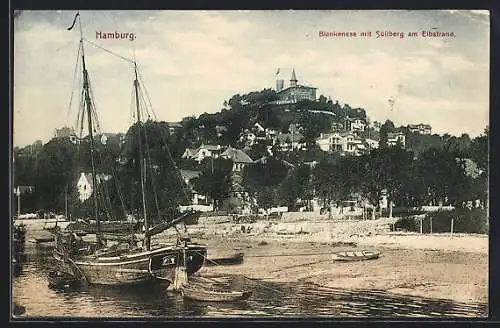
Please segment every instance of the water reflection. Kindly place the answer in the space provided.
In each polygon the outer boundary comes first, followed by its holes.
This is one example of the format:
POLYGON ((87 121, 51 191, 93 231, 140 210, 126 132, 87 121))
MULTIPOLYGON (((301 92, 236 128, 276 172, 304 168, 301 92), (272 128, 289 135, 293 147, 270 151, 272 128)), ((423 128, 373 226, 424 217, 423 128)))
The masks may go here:
POLYGON ((437 317, 482 316, 487 314, 486 304, 472 304, 452 302, 447 300, 395 295, 382 291, 352 291, 335 288, 328 288, 306 283, 275 283, 260 281, 252 281, 240 276, 203 276, 226 287, 238 290, 253 290, 253 295, 246 301, 231 303, 200 302, 184 299, 176 293, 167 291, 165 286, 154 284, 124 287, 85 286, 75 289, 56 290, 48 288, 47 274, 54 264, 51 258, 51 247, 46 245, 27 245, 27 260, 18 276, 13 279, 13 296, 16 308, 15 315, 26 317, 38 316, 43 317, 141 317, 175 318, 226 317, 300 316, 357 317, 395 317, 404 316, 411 317, 426 316, 437 317))

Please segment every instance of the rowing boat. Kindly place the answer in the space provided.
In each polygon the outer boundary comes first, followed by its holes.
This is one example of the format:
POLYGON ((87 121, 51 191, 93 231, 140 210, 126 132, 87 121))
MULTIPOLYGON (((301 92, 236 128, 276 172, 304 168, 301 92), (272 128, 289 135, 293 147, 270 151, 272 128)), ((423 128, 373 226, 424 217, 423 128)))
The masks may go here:
POLYGON ((253 294, 249 291, 231 291, 209 290, 197 285, 187 284, 189 285, 184 285, 181 289, 181 294, 186 298, 199 301, 214 302, 232 302, 236 301, 245 300, 249 298, 253 294))
POLYGON ((334 254, 334 260, 337 261, 358 261, 375 259, 379 258, 380 254, 380 252, 374 251, 343 251, 335 253, 334 254))
POLYGON ((237 253, 230 256, 214 258, 208 258, 205 264, 205 265, 209 266, 220 265, 230 265, 239 264, 243 263, 244 253, 237 253))

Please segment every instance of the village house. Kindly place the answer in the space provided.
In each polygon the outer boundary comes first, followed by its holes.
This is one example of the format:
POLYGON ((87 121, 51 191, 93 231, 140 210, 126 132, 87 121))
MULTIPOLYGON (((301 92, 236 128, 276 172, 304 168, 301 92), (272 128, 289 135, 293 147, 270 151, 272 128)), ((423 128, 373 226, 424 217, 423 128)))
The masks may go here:
POLYGON ((363 119, 359 118, 348 118, 347 120, 348 130, 353 131, 364 131, 366 126, 366 122, 363 119))
POLYGON ((428 135, 432 134, 432 128, 430 125, 421 123, 416 125, 412 124, 411 124, 407 126, 409 131, 412 133, 418 133, 424 135, 428 135))
POLYGON ((169 131, 170 136, 171 135, 175 134, 178 130, 182 129, 182 124, 181 124, 177 122, 167 122, 167 126, 169 131))
POLYGON ((344 155, 360 156, 366 152, 369 147, 366 142, 351 132, 346 132, 342 133, 338 132, 326 134, 320 134, 320 137, 316 139, 316 143, 321 150, 325 151, 334 152, 338 152, 344 155))
POLYGON ((239 149, 228 147, 220 156, 223 158, 227 159, 231 159, 233 162, 233 169, 231 170, 238 172, 242 171, 245 166, 253 163, 253 160, 243 151, 239 149))
POLYGON ((198 192, 194 189, 193 180, 201 175, 201 171, 187 170, 180 170, 180 174, 184 182, 192 192, 192 204, 194 205, 198 205, 200 200, 206 200, 206 196, 198 194, 198 192))
POLYGON ((377 121, 373 121, 371 122, 370 122, 368 126, 369 126, 369 128, 374 130, 375 131, 379 132, 382 125, 383 124, 377 121))
MULTIPOLYGON (((82 172, 78 180, 77 184, 77 188, 79 196, 78 197, 80 201, 84 201, 90 198, 92 194, 94 189, 92 175, 91 173, 86 173, 82 172)), ((102 182, 111 180, 112 176, 104 174, 97 174, 96 179, 98 184, 102 182)))
POLYGON ((404 133, 402 132, 389 132, 387 136, 387 145, 390 146, 395 146, 399 144, 401 144, 402 148, 405 148, 406 144, 406 137, 404 133))
POLYGON ((218 158, 221 152, 221 146, 219 145, 206 145, 202 144, 201 146, 195 149, 190 148, 186 148, 185 152, 183 153, 182 158, 188 159, 192 159, 200 163, 206 158, 209 157, 218 158))
POLYGON ((306 149, 306 145, 303 141, 303 136, 299 133, 280 133, 275 137, 274 142, 275 144, 279 142, 280 147, 281 151, 305 150, 306 149))
POLYGON ((256 134, 247 129, 246 128, 240 136, 239 140, 245 144, 246 146, 250 147, 255 144, 255 142, 257 138, 256 134))

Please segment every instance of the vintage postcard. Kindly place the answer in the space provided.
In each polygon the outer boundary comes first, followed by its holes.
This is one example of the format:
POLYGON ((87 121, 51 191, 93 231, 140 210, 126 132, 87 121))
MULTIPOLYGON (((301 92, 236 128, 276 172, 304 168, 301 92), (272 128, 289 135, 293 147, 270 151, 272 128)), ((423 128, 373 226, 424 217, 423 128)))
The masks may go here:
POLYGON ((301 11, 127 11, 13 11, 13 128, 11 214, 11 316, 12 320, 100 318, 310 318, 439 318, 484 317, 488 316, 489 130, 490 14, 485 10, 301 11))

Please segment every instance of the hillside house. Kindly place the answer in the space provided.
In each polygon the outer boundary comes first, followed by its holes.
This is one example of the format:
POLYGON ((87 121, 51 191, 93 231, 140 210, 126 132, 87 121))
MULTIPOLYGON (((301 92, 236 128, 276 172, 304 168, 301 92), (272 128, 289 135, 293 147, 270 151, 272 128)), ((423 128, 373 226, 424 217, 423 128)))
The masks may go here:
POLYGON ((181 158, 192 159, 200 163, 204 159, 208 157, 211 157, 216 158, 220 156, 221 152, 221 146, 219 145, 206 145, 202 144, 201 146, 195 149, 187 148, 186 149, 181 158))
POLYGON ((432 128, 430 125, 421 123, 416 125, 412 124, 411 124, 407 126, 409 131, 412 133, 418 133, 424 135, 428 135, 432 134, 432 128))
POLYGON ((362 139, 358 137, 352 132, 346 132, 344 133, 337 132, 333 133, 325 134, 322 133, 319 138, 316 139, 316 143, 321 150, 325 151, 334 152, 338 152, 344 155, 360 156, 364 153, 369 149, 369 145, 362 139))
MULTIPOLYGON (((83 202, 88 199, 89 199, 92 194, 94 189, 92 175, 91 173, 86 173, 82 172, 78 180, 77 185, 78 194, 79 194, 78 198, 83 202)), ((96 180, 98 184, 102 182, 111 180, 112 176, 104 174, 96 174, 96 180)))
POLYGON ((405 148, 406 142, 406 137, 404 133, 402 132, 392 132, 387 134, 387 145, 392 147, 397 145, 400 143, 402 146, 402 148, 405 148))
POLYGON ((192 204, 194 205, 198 205, 200 201, 200 200, 205 201, 206 201, 206 197, 203 195, 201 195, 194 189, 193 180, 201 175, 201 171, 187 170, 180 170, 180 174, 184 182, 192 192, 192 204))
POLYGON ((220 155, 222 158, 231 159, 233 162, 233 172, 238 172, 242 171, 245 166, 253 163, 253 160, 243 151, 239 149, 229 147, 220 155))
POLYGON ((276 136, 274 140, 275 145, 278 141, 282 151, 305 150, 306 148, 306 144, 301 140, 303 140, 303 136, 299 133, 281 133, 276 136))
POLYGON ((363 119, 357 118, 349 118, 347 121, 348 127, 350 131, 364 131, 366 127, 366 123, 363 119))

